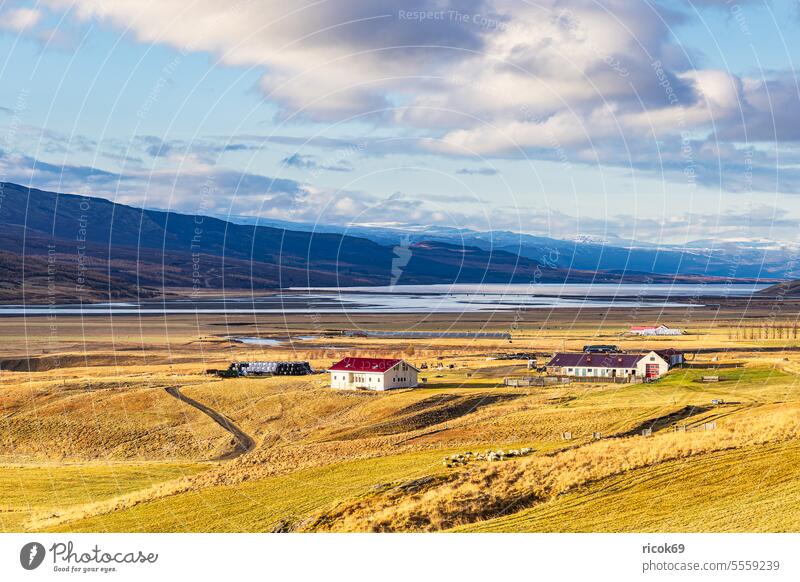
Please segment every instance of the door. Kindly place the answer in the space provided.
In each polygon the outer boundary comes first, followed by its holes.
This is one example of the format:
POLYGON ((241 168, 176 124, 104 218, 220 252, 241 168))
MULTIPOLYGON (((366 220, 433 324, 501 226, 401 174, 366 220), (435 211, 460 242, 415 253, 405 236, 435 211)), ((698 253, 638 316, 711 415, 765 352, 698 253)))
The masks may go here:
POLYGON ((659 375, 659 368, 658 364, 646 364, 646 378, 657 378, 659 375))

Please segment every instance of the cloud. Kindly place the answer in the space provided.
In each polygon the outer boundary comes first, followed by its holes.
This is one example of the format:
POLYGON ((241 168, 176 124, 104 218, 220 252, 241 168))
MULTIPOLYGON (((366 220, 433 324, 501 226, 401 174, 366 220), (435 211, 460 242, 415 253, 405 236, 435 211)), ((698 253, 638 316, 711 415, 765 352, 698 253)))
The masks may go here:
MULTIPOLYGON (((581 235, 614 236, 657 243, 682 243, 698 239, 752 239, 795 240, 800 223, 796 213, 776 205, 757 204, 716 212, 694 212, 671 208, 661 217, 643 217, 634 213, 620 212, 612 196, 589 212, 579 206, 570 214, 543 206, 506 205, 423 192, 416 194, 401 192, 382 195, 362 191, 325 188, 284 178, 276 178, 207 164, 199 157, 166 158, 168 167, 119 173, 96 167, 52 163, 0 150, 0 175, 6 180, 52 191, 99 196, 132 205, 225 217, 229 215, 270 218, 314 224, 415 226, 426 225, 482 231, 505 230, 568 239, 581 235)), ((698 158, 703 159, 701 144, 697 144, 698 158)), ((800 190, 800 184, 792 183, 792 187, 800 190)))
POLYGON ((241 214, 246 214, 254 209, 263 209, 263 202, 275 196, 302 196, 306 188, 297 181, 222 168, 206 164, 200 158, 189 156, 170 160, 168 167, 153 169, 141 169, 119 173, 89 166, 58 164, 0 150, 0 174, 4 180, 62 193, 79 193, 112 199, 116 201, 144 207, 171 208, 188 212, 202 212, 222 214, 234 209, 241 214))
POLYGON ((144 144, 144 149, 147 154, 152 157, 167 157, 173 149, 173 144, 166 142, 159 138, 154 136, 144 136, 140 139, 144 144))
POLYGON ((22 32, 31 29, 39 23, 42 17, 41 11, 29 8, 18 8, 6 10, 0 15, 0 28, 11 31, 22 32))
POLYGON ((176 156, 189 155, 201 159, 208 164, 216 164, 224 154, 248 151, 260 151, 264 149, 263 145, 264 137, 253 141, 253 143, 243 143, 230 136, 226 137, 200 137, 190 141, 179 139, 164 139, 158 136, 148 135, 141 135, 129 140, 109 139, 105 141, 100 149, 103 154, 113 158, 118 157, 121 152, 125 152, 129 156, 135 158, 137 153, 157 159, 163 159, 176 156), (115 154, 109 154, 113 150, 115 154))
POLYGON ((499 174, 499 170, 492 168, 480 167, 482 168, 462 168, 456 171, 457 174, 466 175, 472 175, 493 176, 499 174))
MULTIPOLYGON (((779 144, 800 142, 800 91, 793 71, 766 71, 748 75, 704 67, 676 41, 675 29, 696 17, 691 5, 606 0, 542 0, 533 4, 507 0, 410 0, 399 5, 391 0, 326 2, 300 6, 246 2, 222 4, 213 0, 197 0, 189 12, 179 0, 143 3, 132 0, 46 0, 51 7, 75 7, 74 14, 123 29, 130 26, 142 43, 165 43, 183 50, 211 52, 227 65, 261 67, 264 73, 258 85, 268 100, 280 107, 280 119, 340 121, 356 117, 403 132, 410 138, 402 147, 455 156, 530 157, 565 156, 577 162, 631 166, 628 153, 646 152, 654 160, 663 152, 661 146, 689 132, 693 139, 779 144)), ((287 164, 308 169, 320 161, 289 157, 287 164)), ((696 4, 721 6, 723 2, 701 1, 696 4)), ((327 163, 330 171, 347 171, 327 163)))
POLYGON ((283 159, 281 163, 294 168, 316 172, 322 171, 345 172, 349 172, 353 171, 353 166, 346 160, 337 160, 332 163, 320 162, 316 156, 300 154, 296 153, 283 159))
POLYGON ((4 180, 24 184, 32 184, 59 191, 68 188, 73 191, 82 190, 90 185, 103 188, 110 187, 122 177, 116 173, 89 166, 66 164, 55 164, 36 159, 32 157, 0 150, 0 171, 4 180))
POLYGON ((390 106, 386 88, 398 86, 400 77, 433 65, 439 66, 460 58, 457 52, 450 50, 437 51, 432 55, 428 47, 437 46, 474 51, 481 49, 486 31, 450 20, 404 20, 399 12, 412 14, 432 9, 478 12, 487 4, 480 0, 438 0, 433 4, 424 0, 407 0, 400 9, 393 0, 323 2, 297 6, 288 4, 244 2, 224 4, 211 0, 198 0, 188 12, 183 2, 172 0, 150 3, 122 0, 111 3, 100 0, 48 0, 51 6, 64 9, 74 7, 76 15, 85 20, 92 18, 123 28, 132 26, 140 41, 147 43, 167 43, 182 49, 215 53, 228 65, 261 66, 267 71, 259 84, 266 95, 283 106, 285 116, 302 110, 305 116, 327 120, 390 106))
POLYGON ((566 108, 579 107, 591 111, 602 101, 624 104, 664 102, 664 92, 650 66, 654 59, 664 61, 666 77, 684 101, 691 95, 691 86, 676 74, 691 67, 672 52, 670 24, 680 24, 680 16, 647 5, 613 1, 604 6, 581 0, 565 3, 549 0, 534 6, 502 1, 436 2, 411 1, 400 7, 388 0, 367 3, 352 1, 318 4, 293 11, 248 3, 226 6, 210 1, 195 2, 189 14, 178 1, 145 4, 129 1, 109 3, 98 0, 78 0, 79 13, 123 26, 132 25, 143 42, 167 42, 183 49, 204 50, 219 54, 223 61, 235 65, 261 65, 267 70, 260 84, 270 99, 284 106, 286 116, 298 114, 327 119, 340 119, 343 115, 362 114, 393 105, 392 93, 409 97, 398 118, 410 122, 428 116, 420 108, 444 106, 436 115, 449 116, 448 107, 465 114, 496 114, 514 99, 543 118, 566 108), (485 83, 486 89, 458 91, 459 85, 448 80, 461 77, 475 86, 485 83))

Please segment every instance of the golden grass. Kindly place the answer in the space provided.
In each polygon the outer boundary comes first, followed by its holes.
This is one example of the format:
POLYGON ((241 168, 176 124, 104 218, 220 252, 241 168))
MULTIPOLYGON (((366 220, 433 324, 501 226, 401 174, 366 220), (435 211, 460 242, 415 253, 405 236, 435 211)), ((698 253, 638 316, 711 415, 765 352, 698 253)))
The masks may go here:
POLYGON ((125 464, 57 464, 30 466, 0 466, 0 531, 6 532, 27 530, 31 519, 44 515, 51 517, 70 511, 74 507, 98 502, 102 500, 129 493, 180 477, 195 474, 208 468, 200 464, 141 463, 135 465, 125 464))
POLYGON ((46 527, 46 531, 95 532, 234 532, 291 530, 315 511, 334 505, 340 500, 366 494, 389 481, 413 479, 440 470, 440 457, 438 453, 420 453, 331 464, 321 467, 234 485, 201 488, 144 502, 115 511, 80 518, 46 527))
MULTIPOLYGON (((376 529, 398 531, 439 530, 456 526, 519 529, 543 527, 548 518, 558 524, 558 502, 586 490, 599 515, 603 497, 602 482, 609 485, 609 500, 635 530, 635 511, 623 512, 626 495, 643 505, 649 486, 663 486, 667 467, 704 467, 705 460, 746 450, 778 460, 777 446, 796 437, 800 352, 750 352, 750 347, 794 346, 795 340, 732 340, 720 313, 693 310, 690 323, 682 312, 673 317, 691 332, 679 338, 632 338, 623 334, 630 322, 628 314, 586 311, 527 314, 512 343, 493 340, 405 340, 329 337, 292 347, 248 347, 225 340, 223 335, 296 334, 323 336, 325 328, 395 329, 419 324, 418 329, 509 330, 510 314, 411 316, 359 316, 353 322, 328 314, 313 323, 303 317, 226 318, 115 318, 111 327, 103 318, 61 318, 55 340, 45 320, 0 320, 8 341, 0 350, 2 357, 62 357, 65 366, 33 373, 0 371, 0 461, 4 461, 2 493, 18 500, 0 515, 4 528, 71 531, 269 531, 273 529, 360 531, 376 529), (489 352, 574 349, 591 342, 615 343, 629 349, 667 345, 741 350, 714 354, 722 361, 743 361, 746 367, 719 371, 725 381, 708 385, 697 381, 705 370, 679 370, 653 385, 576 384, 554 388, 503 388, 502 376, 528 373, 518 363, 486 359, 489 352), (229 360, 307 358, 323 369, 344 353, 407 357, 413 347, 412 361, 457 366, 424 371, 430 383, 425 389, 378 394, 331 391, 326 376, 220 380, 202 374, 206 368, 224 367, 229 360), (146 478, 151 466, 178 467, 215 457, 231 449, 231 437, 204 414, 166 394, 166 386, 179 386, 184 394, 224 414, 255 440, 256 449, 234 460, 146 478), (714 419, 720 428, 707 434, 671 434, 668 420, 657 425, 654 438, 628 437, 591 442, 592 432, 618 436, 688 408, 691 412, 684 422, 692 426, 714 419), (472 462, 466 469, 446 470, 440 461, 448 453, 532 446, 533 456, 493 465, 472 462), (27 475, 39 474, 40 491, 67 491, 77 483, 72 466, 83 466, 90 494, 55 496, 56 505, 29 503, 20 511, 27 475), (99 469, 109 460, 117 463, 117 484, 99 469), (549 506, 556 508, 546 519, 536 512, 549 506), (710 407, 711 399, 725 399, 726 405, 710 407), (572 441, 561 441, 564 430, 573 433, 572 441), (406 482, 427 477, 412 488, 406 482)), ((777 484, 771 501, 787 519, 761 522, 764 528, 793 528, 792 494, 777 484)), ((737 514, 745 522, 753 512, 744 507, 729 509, 727 519, 712 520, 721 506, 708 506, 709 527, 732 528, 737 514)), ((674 520, 655 516, 651 523, 660 531, 695 523, 678 503, 674 520)), ((718 463, 721 480, 737 475, 734 461, 718 463)), ((608 527, 588 510, 583 531, 608 527)), ((773 474, 790 476, 792 452, 786 448, 786 461, 773 474)), ((701 487, 685 473, 686 488, 701 487)), ((562 505, 566 519, 572 505, 562 505)))
POLYGON ((651 466, 609 477, 557 496, 546 502, 510 515, 458 527, 453 531, 470 532, 785 532, 800 532, 800 442, 794 440, 782 443, 719 451, 651 466))
POLYGON ((637 437, 604 440, 550 455, 486 466, 474 466, 458 472, 444 482, 410 495, 396 489, 338 507, 333 512, 319 516, 312 527, 336 531, 430 531, 439 530, 515 512, 567 492, 576 487, 614 475, 704 453, 794 439, 800 436, 800 405, 782 406, 771 405, 762 407, 748 415, 737 416, 716 430, 684 433, 663 433, 653 438, 637 437))

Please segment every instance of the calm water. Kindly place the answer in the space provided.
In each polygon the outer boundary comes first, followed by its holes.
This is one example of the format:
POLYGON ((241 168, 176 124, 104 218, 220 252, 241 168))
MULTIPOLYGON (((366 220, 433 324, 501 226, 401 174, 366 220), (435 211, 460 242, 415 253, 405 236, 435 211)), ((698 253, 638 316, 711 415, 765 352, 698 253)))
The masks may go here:
POLYGON ((38 306, 0 305, 0 315, 124 315, 128 314, 155 315, 189 313, 224 314, 293 313, 425 313, 592 307, 637 308, 657 308, 704 304, 704 298, 746 296, 767 286, 763 285, 681 285, 555 284, 523 285, 415 285, 387 287, 314 288, 294 289, 280 294, 261 297, 214 298, 74 305, 38 306))
POLYGON ((310 341, 319 339, 319 336, 296 336, 289 338, 270 338, 246 336, 233 336, 228 338, 239 343, 251 345, 274 346, 279 346, 288 343, 292 343, 296 341, 310 341))

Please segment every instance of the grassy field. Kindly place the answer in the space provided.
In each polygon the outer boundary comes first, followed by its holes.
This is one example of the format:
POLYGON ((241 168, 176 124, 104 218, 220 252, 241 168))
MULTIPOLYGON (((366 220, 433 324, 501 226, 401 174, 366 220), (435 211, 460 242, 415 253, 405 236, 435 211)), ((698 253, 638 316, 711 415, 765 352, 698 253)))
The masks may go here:
POLYGON ((712 531, 733 532, 797 532, 800 527, 800 444, 796 442, 716 452, 688 460, 673 461, 607 478, 555 498, 532 509, 454 529, 467 532, 702 532, 712 531))
MULTIPOLYGON (((0 319, 6 343, 0 350, 0 531, 618 531, 800 531, 797 511, 800 410, 800 340, 754 339, 732 331, 745 313, 727 308, 663 311, 660 320, 680 322, 688 334, 675 338, 638 338, 624 335, 632 315, 611 310, 525 312, 521 321, 510 321, 513 314, 361 315, 351 320, 327 314, 314 319, 234 316, 222 320, 189 316, 139 318, 60 318, 55 332, 45 319, 0 319), (590 342, 615 343, 629 350, 671 346, 698 351, 691 364, 736 365, 718 370, 678 368, 656 383, 643 385, 575 384, 544 388, 507 388, 502 378, 529 374, 524 363, 493 359, 498 352, 532 351, 544 361, 553 350, 576 349, 590 342), (323 369, 344 354, 403 357, 417 364, 428 363, 426 387, 383 394, 329 390, 326 375, 222 380, 203 373, 238 359, 306 359, 323 369), (337 336, 338 329, 399 329, 513 330, 513 340, 396 340, 337 336), (442 464, 446 454, 531 447, 533 454, 496 463, 474 461, 453 469, 442 464), (242 455, 234 439, 213 418, 165 391, 171 387, 228 419, 255 443, 242 455), (246 346, 230 341, 229 335, 307 338, 274 346, 246 346), (701 382, 710 373, 721 377, 718 383, 701 382), (703 432, 704 423, 714 421, 717 429, 703 432), (641 437, 642 428, 653 429, 653 438, 641 437), (686 426, 687 433, 675 433, 674 425, 686 426)), ((748 326, 771 316, 766 306, 746 313, 748 326)))
POLYGON ((300 522, 315 512, 334 505, 340 500, 360 496, 389 482, 408 481, 441 470, 440 454, 427 452, 332 464, 319 468, 302 470, 286 475, 265 478, 255 482, 231 486, 209 487, 143 503, 127 509, 103 515, 70 521, 47 529, 53 531, 88 532, 92 531, 167 532, 223 532, 278 531, 292 529, 300 522))
POLYGON ((195 474, 208 468, 200 464, 139 463, 135 465, 123 464, 59 464, 32 466, 0 466, 0 530, 5 531, 20 531, 26 529, 27 523, 35 516, 54 516, 73 508, 122 495, 180 477, 195 474))

